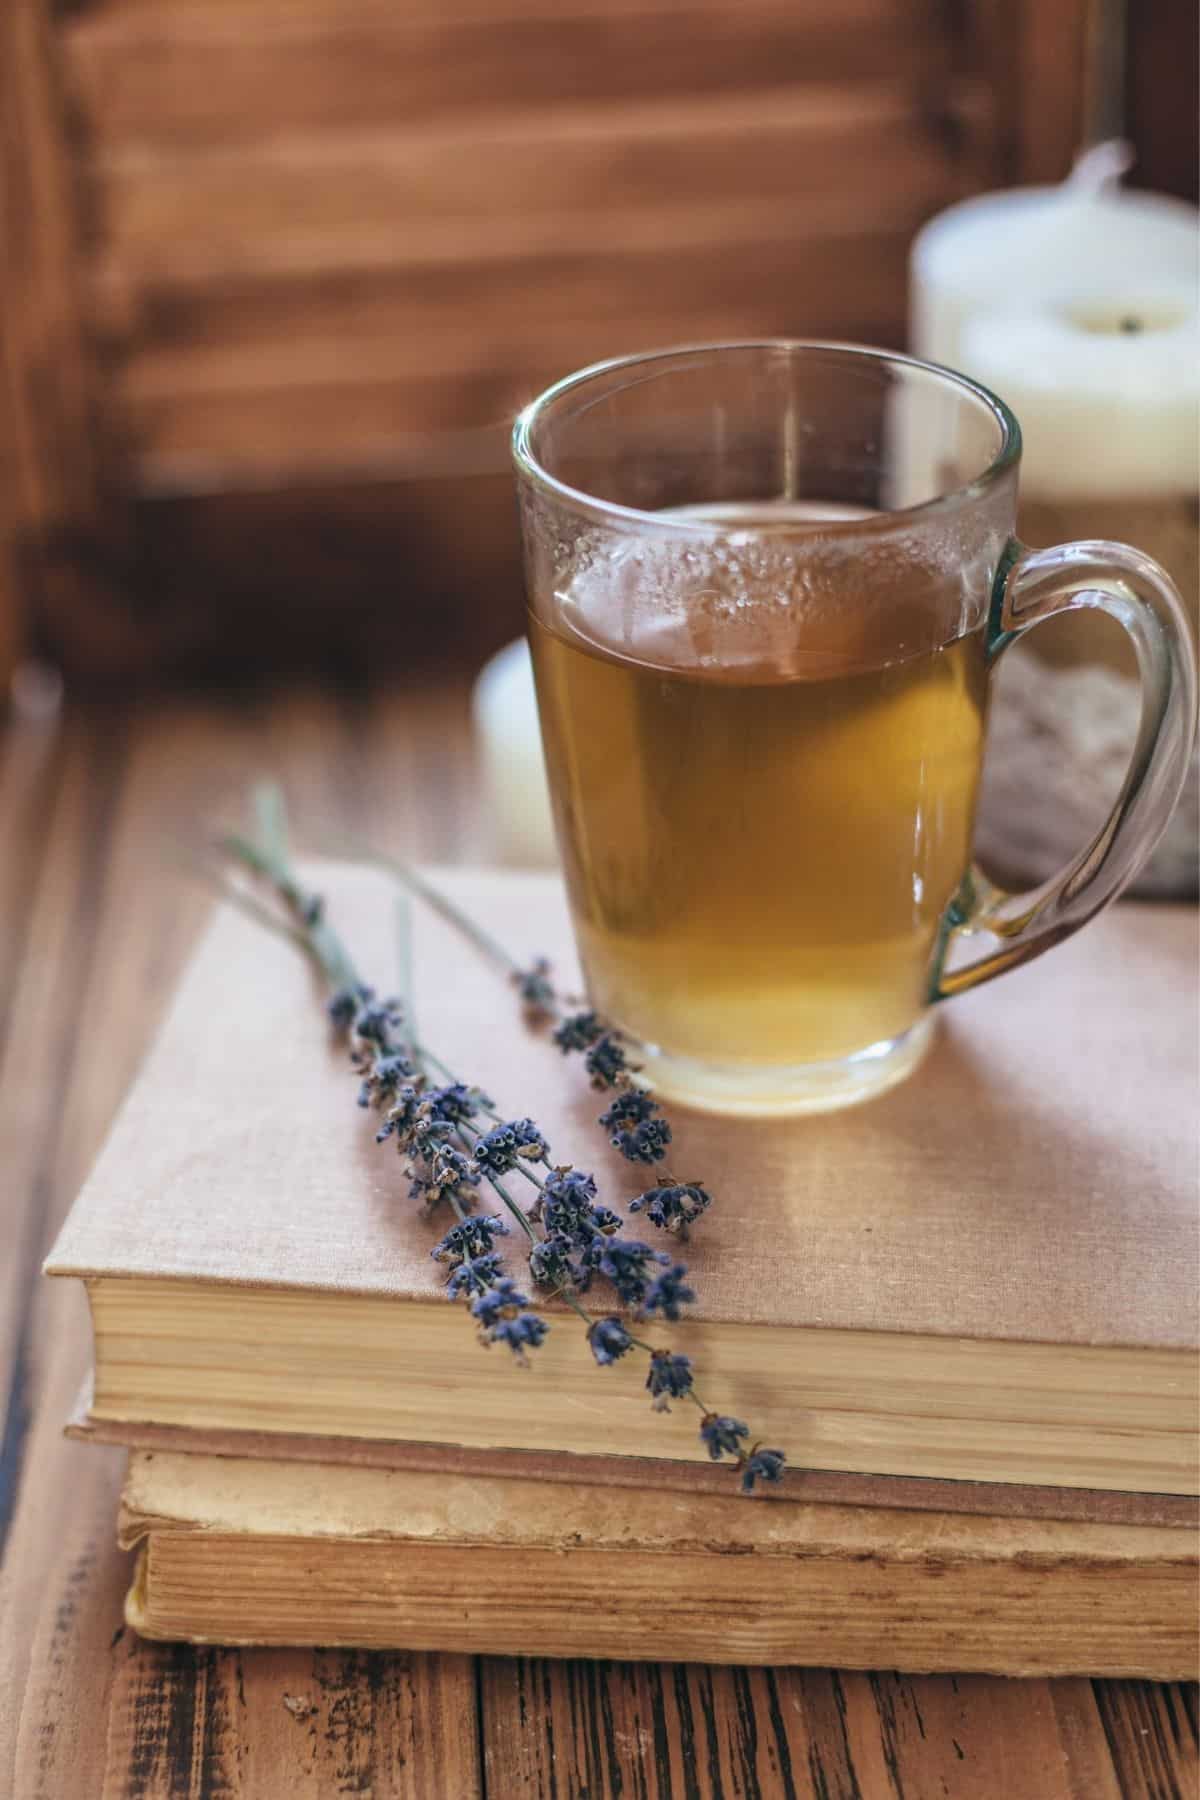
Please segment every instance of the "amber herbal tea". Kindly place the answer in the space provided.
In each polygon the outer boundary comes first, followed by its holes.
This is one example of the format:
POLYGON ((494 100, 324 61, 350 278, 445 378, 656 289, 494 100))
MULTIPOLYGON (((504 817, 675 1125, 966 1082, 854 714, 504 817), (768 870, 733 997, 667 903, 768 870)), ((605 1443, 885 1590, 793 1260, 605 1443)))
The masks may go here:
MULTIPOLYGON (((807 620, 803 591, 781 591, 779 572, 796 568, 795 558, 772 555, 768 536, 761 555, 727 555, 704 544, 671 561, 612 558, 579 568, 553 626, 530 620, 545 746, 576 930, 594 1004, 637 1038, 678 1058, 791 1065, 833 1061, 896 1038, 911 1026, 923 1008, 939 922, 968 866, 985 715, 985 655, 982 629, 941 639, 947 608, 918 568, 899 566, 890 595, 856 593, 853 561, 846 569, 844 606, 807 620), (661 622, 647 628, 644 586, 664 582, 661 622), (638 613, 634 649, 622 645, 622 624, 638 613)), ((766 509, 722 509, 722 525, 763 527, 766 509)), ((878 568, 861 578, 879 590, 878 568)))

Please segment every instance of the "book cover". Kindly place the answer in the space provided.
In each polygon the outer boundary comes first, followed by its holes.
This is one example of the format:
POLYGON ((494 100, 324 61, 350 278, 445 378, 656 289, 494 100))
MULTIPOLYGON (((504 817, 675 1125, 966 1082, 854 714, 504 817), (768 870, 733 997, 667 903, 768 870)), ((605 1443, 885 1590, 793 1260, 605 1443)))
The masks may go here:
MULTIPOLYGON (((722 1120, 675 1110, 670 1169, 717 1196, 687 1251, 699 1305, 671 1338, 696 1356, 721 1409, 754 1416, 799 1464, 846 1470, 1195 1493, 1197 1189, 1194 918, 1187 909, 1121 906, 1037 963, 952 1004, 929 1061, 908 1084, 860 1109, 788 1122, 722 1120), (1133 1428, 1145 1436, 1134 1462, 1122 1460, 1133 1428)), ((120 1312, 109 1346, 98 1328, 96 1416, 229 1428, 311 1429, 304 1398, 351 1353, 313 1330, 316 1303, 339 1301, 352 1336, 376 1337, 396 1376, 389 1396, 345 1366, 317 1427, 328 1435, 398 1437, 473 1445, 693 1457, 691 1421, 649 1416, 638 1373, 593 1369, 577 1328, 563 1313, 527 1372, 475 1347, 469 1322, 441 1298, 443 1273, 427 1254, 437 1232, 408 1202, 402 1166, 354 1104, 354 1079, 329 1037, 313 972, 293 950, 229 908, 221 910, 185 978, 162 1033, 47 1266, 88 1280, 98 1325, 120 1312), (236 1380, 264 1385, 267 1413, 240 1406, 211 1367, 183 1410, 171 1410, 188 1358, 172 1364, 172 1344, 185 1329, 233 1338, 224 1310, 242 1289, 257 1296, 256 1333, 236 1380), (122 1349, 133 1335, 162 1377, 135 1395, 122 1390, 122 1349), (396 1362, 404 1306, 418 1307, 424 1356, 396 1362)), ((505 1114, 533 1113, 560 1159, 595 1169, 605 1198, 618 1206, 638 1189, 638 1174, 607 1146, 595 1120, 604 1103, 546 1039, 523 1030, 508 983, 436 915, 417 908, 415 965, 421 1035, 458 1074, 483 1084, 505 1114)), ((550 954, 563 986, 577 982, 561 888, 550 876, 446 875, 444 884, 520 955, 550 954)), ((377 874, 328 866, 317 878, 340 930, 381 989, 395 964, 393 889, 377 874)))

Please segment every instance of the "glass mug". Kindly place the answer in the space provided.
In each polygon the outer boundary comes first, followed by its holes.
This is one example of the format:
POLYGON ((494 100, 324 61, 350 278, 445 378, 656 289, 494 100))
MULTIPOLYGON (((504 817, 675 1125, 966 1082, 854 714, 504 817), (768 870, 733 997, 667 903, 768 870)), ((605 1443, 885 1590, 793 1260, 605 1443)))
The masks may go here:
POLYGON ((821 1110, 879 1093, 913 1070, 931 1038, 934 1004, 1049 949, 1109 902, 1154 848, 1177 798, 1189 759, 1196 703, 1194 652, 1178 596, 1164 570, 1133 548, 1098 541, 1030 551, 1013 539, 1021 433, 1005 403, 961 375, 905 357, 847 345, 777 341, 688 347, 596 365, 559 382, 523 411, 514 430, 533 656, 552 806, 590 1003, 634 1040, 648 1077, 665 1095, 714 1112, 769 1114, 821 1110), (1136 647, 1143 689, 1142 721, 1124 787, 1103 830, 1055 881, 1024 895, 999 892, 971 867, 973 820, 983 754, 990 670, 1002 651, 1041 619, 1074 607, 1100 608, 1122 624, 1136 647), (955 955, 961 939, 991 933, 994 947, 963 966, 955 955))

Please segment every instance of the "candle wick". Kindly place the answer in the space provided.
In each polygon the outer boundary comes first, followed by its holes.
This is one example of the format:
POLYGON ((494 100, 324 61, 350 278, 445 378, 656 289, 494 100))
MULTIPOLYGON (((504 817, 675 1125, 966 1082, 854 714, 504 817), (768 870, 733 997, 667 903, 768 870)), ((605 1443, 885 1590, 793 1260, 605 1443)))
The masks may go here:
POLYGON ((1058 191, 1072 195, 1098 196, 1117 183, 1132 166, 1136 158, 1132 144, 1122 139, 1111 139, 1094 145, 1078 155, 1071 170, 1058 191))

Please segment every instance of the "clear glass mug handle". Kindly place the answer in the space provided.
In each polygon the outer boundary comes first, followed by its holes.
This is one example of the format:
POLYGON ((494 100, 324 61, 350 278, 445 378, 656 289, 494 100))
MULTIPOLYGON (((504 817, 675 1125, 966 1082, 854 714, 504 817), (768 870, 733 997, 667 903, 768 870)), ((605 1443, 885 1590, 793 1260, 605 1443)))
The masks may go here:
POLYGON ((945 916, 933 966, 930 1000, 957 994, 1034 957, 1071 934, 1112 900, 1150 855, 1165 828, 1186 776, 1195 732, 1197 697, 1195 650, 1180 596, 1169 576, 1153 559, 1127 546, 1105 541, 1085 541, 1036 552, 1013 543, 1000 569, 987 633, 990 662, 1039 622, 1057 613, 1084 608, 1104 611, 1123 626, 1135 646, 1142 685, 1141 719, 1126 778, 1109 818, 1093 841, 1055 878, 1026 893, 997 890, 977 869, 970 873, 945 916), (999 940, 993 952, 951 970, 946 961, 960 939, 986 933, 999 940))

